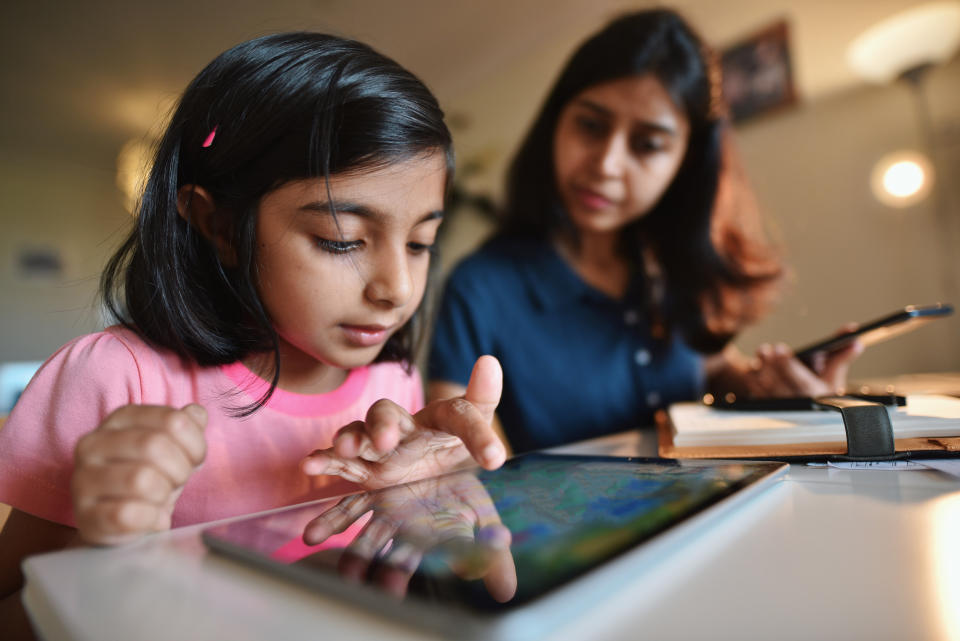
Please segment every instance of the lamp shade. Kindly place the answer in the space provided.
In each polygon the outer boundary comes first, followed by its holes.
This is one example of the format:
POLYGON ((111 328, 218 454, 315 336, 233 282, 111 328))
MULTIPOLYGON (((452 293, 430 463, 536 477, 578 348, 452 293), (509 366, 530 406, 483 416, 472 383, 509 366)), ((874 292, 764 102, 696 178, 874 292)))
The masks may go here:
POLYGON ((852 42, 847 51, 847 63, 861 77, 874 83, 888 83, 908 70, 924 65, 941 63, 950 59, 960 47, 960 1, 945 1, 925 4, 895 14, 871 27, 852 42))

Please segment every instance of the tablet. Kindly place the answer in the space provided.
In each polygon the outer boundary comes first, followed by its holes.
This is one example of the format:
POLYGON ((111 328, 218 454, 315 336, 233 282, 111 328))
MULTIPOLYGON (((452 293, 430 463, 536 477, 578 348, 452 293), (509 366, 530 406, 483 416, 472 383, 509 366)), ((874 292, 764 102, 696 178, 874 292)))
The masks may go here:
POLYGON ((689 537, 700 534, 710 520, 777 479, 789 466, 771 462, 685 461, 534 453, 509 459, 498 471, 473 469, 387 489, 299 505, 211 527, 203 532, 203 542, 212 550, 305 584, 321 592, 368 607, 375 612, 436 630, 456 638, 519 639, 544 635, 552 627, 577 614, 689 537))

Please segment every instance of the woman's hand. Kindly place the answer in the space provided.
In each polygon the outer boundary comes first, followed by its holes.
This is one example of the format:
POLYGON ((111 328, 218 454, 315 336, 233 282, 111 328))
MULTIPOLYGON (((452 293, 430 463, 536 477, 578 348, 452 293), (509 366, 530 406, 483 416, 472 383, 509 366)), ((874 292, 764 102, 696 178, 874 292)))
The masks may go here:
POLYGON ((188 479, 204 459, 206 452, 204 433, 208 415, 201 405, 191 404, 181 409, 159 406, 128 405, 114 411, 94 430, 80 439, 75 450, 75 467, 72 480, 73 507, 79 534, 86 543, 106 545, 128 542, 147 533, 169 529, 174 505, 188 479))
POLYGON ((818 353, 809 367, 795 357, 790 349, 784 343, 773 346, 767 344, 761 345, 746 377, 749 395, 756 397, 814 397, 842 393, 846 385, 848 371, 851 364, 863 351, 862 345, 856 342, 840 350, 829 353, 818 353))
POLYGON ((848 371, 851 364, 864 350, 862 343, 856 341, 842 349, 828 353, 817 353, 809 367, 795 357, 789 347, 783 344, 772 345, 766 344, 759 346, 754 359, 746 359, 733 347, 707 361, 707 371, 711 392, 723 394, 731 391, 738 396, 759 398, 766 397, 814 397, 842 393, 846 385, 848 371))
POLYGON ((381 400, 371 406, 364 421, 356 421, 341 429, 335 437, 333 447, 313 452, 304 459, 301 467, 308 475, 334 475, 357 483, 371 490, 433 476, 455 469, 472 458, 489 470, 501 466, 506 457, 506 449, 492 427, 494 412, 499 402, 502 389, 502 372, 499 362, 491 356, 481 356, 476 363, 466 390, 462 397, 433 401, 413 416, 392 401, 381 400))

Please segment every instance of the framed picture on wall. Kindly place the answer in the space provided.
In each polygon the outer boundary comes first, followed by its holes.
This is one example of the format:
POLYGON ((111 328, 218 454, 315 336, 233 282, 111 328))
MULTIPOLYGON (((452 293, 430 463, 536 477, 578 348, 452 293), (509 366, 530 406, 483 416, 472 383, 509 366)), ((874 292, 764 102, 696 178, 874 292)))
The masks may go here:
POLYGON ((723 50, 721 56, 723 94, 729 106, 732 121, 739 122, 795 104, 797 100, 790 55, 788 22, 780 20, 740 42, 723 50))

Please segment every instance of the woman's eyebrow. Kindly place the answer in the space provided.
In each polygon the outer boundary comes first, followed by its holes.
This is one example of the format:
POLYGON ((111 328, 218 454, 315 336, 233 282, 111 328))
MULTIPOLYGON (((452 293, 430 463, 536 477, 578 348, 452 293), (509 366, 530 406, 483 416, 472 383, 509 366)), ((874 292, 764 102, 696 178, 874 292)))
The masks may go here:
MULTIPOLYGON (((345 201, 313 201, 300 206, 300 210, 318 214, 351 214, 380 223, 389 219, 390 215, 360 203, 345 201)), ((435 210, 426 214, 418 220, 417 224, 444 217, 444 210, 435 210)))
MULTIPOLYGON (((613 118, 615 115, 613 111, 602 105, 587 99, 582 98, 577 100, 576 104, 606 118, 613 118)), ((659 122, 648 120, 636 120, 636 124, 644 128, 673 136, 677 135, 677 131, 674 128, 659 122)))

